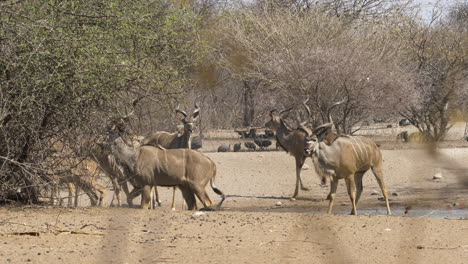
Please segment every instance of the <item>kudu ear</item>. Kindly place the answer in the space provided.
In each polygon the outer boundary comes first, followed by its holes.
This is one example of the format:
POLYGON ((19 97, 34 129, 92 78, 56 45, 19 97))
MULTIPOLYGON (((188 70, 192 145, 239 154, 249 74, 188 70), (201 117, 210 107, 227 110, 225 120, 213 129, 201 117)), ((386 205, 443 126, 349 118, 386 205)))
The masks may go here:
POLYGON ((316 128, 313 130, 313 134, 315 134, 319 140, 320 142, 327 134, 331 133, 333 125, 333 123, 328 123, 321 125, 316 128))
POLYGON ((307 135, 305 136, 309 136, 313 135, 313 131, 309 128, 306 125, 307 121, 305 122, 300 123, 299 127, 298 125, 298 130, 304 131, 303 132, 307 135))
POLYGON ((195 104, 195 109, 192 115, 192 117, 194 120, 195 121, 198 117, 200 112, 200 108, 196 102, 195 104))
POLYGON ((107 132, 109 133, 114 132, 118 130, 120 126, 119 124, 123 123, 123 118, 121 117, 115 117, 110 120, 106 126, 107 132))
POLYGON ((135 109, 133 109, 129 114, 126 108, 125 109, 125 114, 120 112, 117 108, 118 116, 118 118, 112 122, 118 122, 122 121, 126 122, 130 120, 130 118, 134 115, 135 109))
POLYGON ((175 110, 177 118, 182 121, 187 117, 187 115, 185 111, 179 109, 179 106, 177 106, 176 110, 175 110))
POLYGON ((272 109, 274 110, 270 110, 269 115, 271 117, 273 117, 273 113, 277 111, 277 109, 272 109))
POLYGON ((293 108, 291 106, 291 108, 284 110, 283 109, 280 113, 280 117, 283 119, 285 119, 289 116, 290 112, 293 108))

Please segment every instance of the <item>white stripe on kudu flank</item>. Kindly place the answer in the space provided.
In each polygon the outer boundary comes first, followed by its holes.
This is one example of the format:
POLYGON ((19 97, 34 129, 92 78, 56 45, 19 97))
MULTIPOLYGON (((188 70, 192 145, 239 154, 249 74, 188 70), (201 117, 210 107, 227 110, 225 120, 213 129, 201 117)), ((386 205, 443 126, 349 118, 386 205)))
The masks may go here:
MULTIPOLYGON (((350 138, 355 142, 358 147, 360 151, 360 153, 363 153, 363 151, 360 145, 355 138, 356 137, 351 136, 350 138)), ((357 157, 360 159, 358 160, 362 160, 362 156, 361 158, 358 154, 357 157)), ((354 143, 351 144, 354 146, 354 143)))
POLYGON ((164 156, 164 165, 165 171, 168 171, 168 161, 167 156, 166 149, 163 150, 164 156))
POLYGON ((359 137, 356 139, 360 139, 359 140, 362 144, 365 151, 365 157, 368 159, 366 160, 370 160, 369 154, 367 148, 367 144, 362 140, 363 139, 359 137))
POLYGON ((186 152, 185 154, 185 149, 182 149, 182 154, 183 152, 182 159, 182 175, 186 176, 185 175, 185 158, 186 152))
MULTIPOLYGON (((356 156, 356 157, 360 157, 359 156, 357 152, 353 142, 350 142, 356 156)), ((349 138, 352 138, 350 135, 349 138)))

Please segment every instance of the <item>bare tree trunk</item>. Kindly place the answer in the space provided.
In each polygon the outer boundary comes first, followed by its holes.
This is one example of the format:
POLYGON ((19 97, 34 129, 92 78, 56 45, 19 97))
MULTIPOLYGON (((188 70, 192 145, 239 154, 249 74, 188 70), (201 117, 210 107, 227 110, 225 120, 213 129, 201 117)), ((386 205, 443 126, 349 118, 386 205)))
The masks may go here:
POLYGON ((243 126, 246 127, 252 126, 254 120, 255 112, 254 105, 255 107, 255 97, 254 99, 255 90, 258 85, 259 81, 253 80, 254 81, 250 80, 251 81, 243 81, 244 88, 243 93, 243 101, 244 105, 243 106, 244 110, 243 117, 243 126))
POLYGON ((468 141, 468 122, 465 122, 465 127, 464 134, 463 138, 468 141))

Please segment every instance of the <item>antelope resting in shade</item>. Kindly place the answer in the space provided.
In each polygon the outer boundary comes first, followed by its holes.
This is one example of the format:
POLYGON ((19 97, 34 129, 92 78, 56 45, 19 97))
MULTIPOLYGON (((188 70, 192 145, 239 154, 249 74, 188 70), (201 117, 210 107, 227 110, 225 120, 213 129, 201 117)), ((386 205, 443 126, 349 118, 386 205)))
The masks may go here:
POLYGON ((348 193, 352 203, 352 209, 351 214, 357 215, 357 205, 363 190, 362 178, 366 171, 371 169, 376 178, 385 199, 386 204, 387 214, 391 214, 386 187, 383 180, 382 163, 382 155, 378 146, 371 140, 367 138, 347 135, 337 135, 330 132, 334 123, 327 123, 316 128, 312 131, 303 126, 302 127, 306 134, 306 139, 304 149, 304 154, 311 157, 317 174, 324 179, 329 176, 331 185, 329 199, 328 214, 331 214, 339 179, 345 179, 348 193))

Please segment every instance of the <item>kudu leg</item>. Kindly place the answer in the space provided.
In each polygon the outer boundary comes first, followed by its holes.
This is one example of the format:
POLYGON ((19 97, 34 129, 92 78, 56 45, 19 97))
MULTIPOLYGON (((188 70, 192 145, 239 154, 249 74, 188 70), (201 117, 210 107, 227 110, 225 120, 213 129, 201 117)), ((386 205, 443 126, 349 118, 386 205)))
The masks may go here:
POLYGON ((80 187, 85 193, 88 197, 90 201, 90 205, 94 207, 98 205, 100 196, 100 194, 98 194, 99 190, 99 186, 97 186, 97 183, 93 183, 92 181, 83 181, 80 185, 80 187))
MULTIPOLYGON (((133 206, 133 200, 142 193, 143 190, 144 189, 135 187, 132 191, 128 193, 127 198, 127 202, 130 208, 134 207, 133 206)), ((149 197, 151 200, 151 193, 150 191, 150 197, 149 197)))
POLYGON ((130 208, 134 207, 133 206, 133 199, 138 196, 141 192, 141 190, 135 187, 132 191, 132 192, 129 191, 127 181, 124 181, 120 183, 120 185, 122 189, 126 195, 127 199, 127 203, 130 208), (137 192, 139 193, 136 193, 137 192))
POLYGON ((107 191, 107 189, 103 186, 99 184, 96 184, 96 188, 98 193, 99 193, 98 202, 98 206, 101 207, 103 206, 103 202, 104 202, 107 191))
POLYGON ((153 186, 151 189, 150 195, 150 199, 149 208, 146 209, 155 209, 155 201, 156 197, 155 199, 156 194, 155 193, 155 188, 157 187, 153 186))
POLYGON ((363 175, 366 173, 364 172, 358 172, 355 174, 356 192, 356 206, 358 205, 363 189, 363 182, 362 184, 363 175))
POLYGON ((141 202, 141 208, 144 209, 148 209, 150 202, 151 198, 151 194, 152 186, 148 185, 145 185, 143 188, 141 202))
POLYGON ((391 212, 389 204, 388 195, 387 191, 383 178, 383 173, 381 168, 380 166, 378 167, 372 167, 373 174, 374 174, 379 185, 382 191, 382 193, 385 199, 387 212, 387 215, 391 215, 391 212))
POLYGON ((69 207, 78 207, 79 201, 79 194, 80 190, 78 184, 74 183, 67 183, 67 184, 69 191, 69 204, 68 202, 69 207), (71 202, 71 201, 73 201, 73 206, 71 202), (75 200, 72 200, 73 199, 75 200))
POLYGON ((151 198, 150 205, 150 209, 154 209, 156 208, 156 204, 158 204, 158 206, 161 206, 161 201, 159 199, 159 195, 158 191, 157 186, 153 186, 151 192, 151 198))
POLYGON ((176 188, 178 188, 174 186, 173 188, 172 203, 171 207, 172 211, 175 211, 176 209, 175 197, 176 195, 176 188))
MULTIPOLYGON (((121 188, 119 184, 118 183, 117 179, 114 178, 111 180, 112 182, 114 193, 115 198, 116 196, 117 202, 117 206, 120 207, 122 206, 121 200, 121 196, 120 192, 121 188)), ((113 200, 112 198, 111 205, 112 206, 113 204, 113 200)))
POLYGON ((296 198, 299 192, 299 185, 301 188, 301 190, 307 191, 310 189, 306 187, 304 187, 302 182, 301 175, 302 168, 305 161, 305 157, 301 157, 296 159, 296 184, 294 193, 292 197, 293 201, 296 198))
POLYGON ((56 188, 57 190, 57 186, 54 183, 51 187, 50 192, 50 202, 52 206, 55 205, 55 200, 57 195, 56 188))
POLYGON ((67 182, 68 194, 68 200, 67 207, 69 207, 69 208, 74 206, 74 199, 76 203, 76 199, 77 201, 76 193, 76 189, 74 184, 69 182, 68 184, 67 182))
POLYGON ((329 204, 327 212, 329 214, 333 213, 332 212, 332 210, 334 199, 335 198, 338 184, 338 179, 334 177, 333 176, 330 180, 330 191, 329 198, 330 196, 329 203, 329 204))
POLYGON ((161 202, 157 186, 154 187, 155 205, 157 203, 158 206, 161 206, 162 204, 162 200, 161 202))
POLYGON ((203 187, 199 186, 196 186, 193 188, 196 195, 203 205, 205 207, 212 206, 213 204, 213 203, 206 192, 206 191, 203 187))
POLYGON ((179 186, 179 187, 185 200, 187 204, 188 210, 196 210, 196 202, 195 195, 193 191, 190 187, 185 185, 184 185, 179 186))
POLYGON ((354 175, 348 175, 345 179, 347 187, 347 190, 352 204, 352 208, 351 215, 357 215, 356 200, 356 185, 354 177, 354 175))

